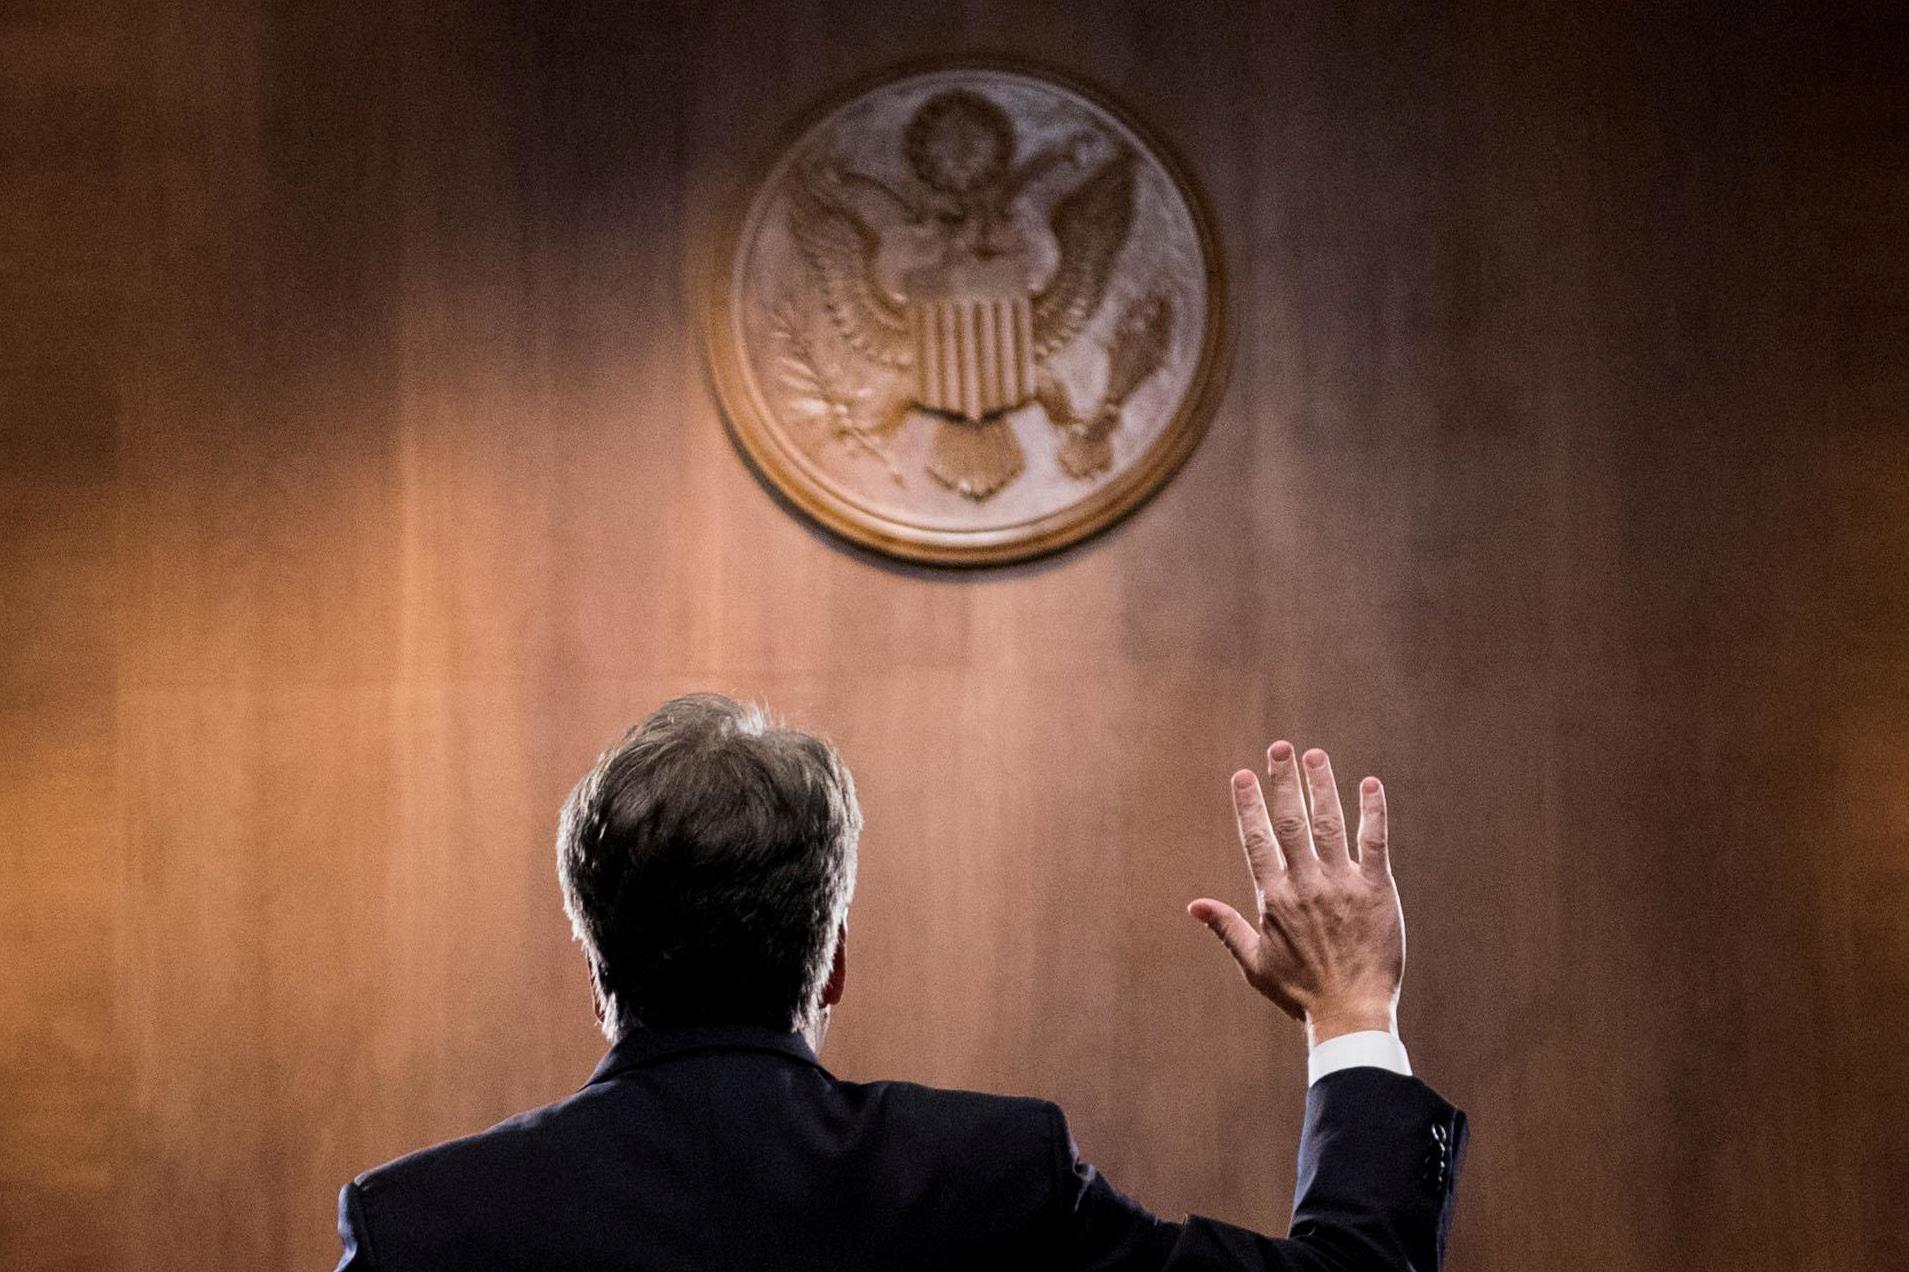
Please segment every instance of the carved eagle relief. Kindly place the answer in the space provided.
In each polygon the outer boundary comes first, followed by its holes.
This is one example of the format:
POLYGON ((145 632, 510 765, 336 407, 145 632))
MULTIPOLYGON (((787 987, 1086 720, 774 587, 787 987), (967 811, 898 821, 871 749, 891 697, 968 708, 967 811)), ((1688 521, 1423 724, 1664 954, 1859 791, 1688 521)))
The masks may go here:
POLYGON ((708 240, 715 253, 702 315, 709 382, 734 439, 761 479, 827 530, 878 553, 929 563, 975 565, 1024 559, 1074 543, 1125 515, 1157 492, 1200 441, 1224 372, 1225 283, 1218 241, 1198 187, 1164 138, 1102 91, 1024 66, 964 58, 905 67, 815 104, 788 145, 767 159, 708 240))
POLYGON ((796 160, 787 183, 788 227, 820 306, 852 356, 902 376, 905 387, 875 405, 876 421, 861 439, 890 435, 917 411, 933 422, 926 469, 938 482, 974 501, 986 500, 1022 472, 1025 458, 1007 413, 1037 402, 1061 436, 1060 464, 1074 478, 1092 479, 1113 463, 1110 441, 1126 397, 1160 365, 1172 340, 1173 306, 1162 294, 1136 300, 1116 324, 1109 348, 1109 390, 1096 408, 1080 416, 1048 366, 1096 317, 1135 221, 1135 153, 1123 142, 1081 134, 1018 159, 1014 122, 982 93, 957 88, 933 95, 912 113, 899 139, 906 172, 900 183, 855 170, 820 149, 796 160))

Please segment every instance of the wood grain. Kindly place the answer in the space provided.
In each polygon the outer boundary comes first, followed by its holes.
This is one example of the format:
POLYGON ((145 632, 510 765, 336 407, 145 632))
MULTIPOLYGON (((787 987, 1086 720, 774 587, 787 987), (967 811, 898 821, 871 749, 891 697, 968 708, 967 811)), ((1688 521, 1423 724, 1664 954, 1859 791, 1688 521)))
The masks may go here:
POLYGON ((1275 735, 1331 746, 1343 772, 1388 778, 1412 942, 1403 1024, 1417 1067, 1476 1117, 1453 1258, 1468 1269, 1909 1266, 1897 1201, 1909 1146, 1909 452, 1900 21, 1739 12, 1061 2, 298 6, 188 1, 28 8, 0 18, 0 492, 0 1265, 28 1270, 327 1266, 337 1185, 362 1167, 572 1090, 599 1051, 553 882, 554 809, 597 749, 669 693, 706 687, 759 697, 838 739, 868 809, 847 996, 827 1056, 840 1073, 1030 1092, 1062 1100, 1090 1157, 1151 1206, 1283 1229, 1304 1072, 1300 1040, 1252 1001, 1181 904, 1241 882, 1224 781, 1275 735), (696 269, 712 215, 796 110, 889 62, 952 51, 1030 57, 1105 86, 1174 141, 1207 188, 1234 268, 1233 383, 1198 453, 1159 498, 1096 542, 1038 564, 960 576, 878 562, 795 519, 748 474, 713 409, 694 340, 696 269))

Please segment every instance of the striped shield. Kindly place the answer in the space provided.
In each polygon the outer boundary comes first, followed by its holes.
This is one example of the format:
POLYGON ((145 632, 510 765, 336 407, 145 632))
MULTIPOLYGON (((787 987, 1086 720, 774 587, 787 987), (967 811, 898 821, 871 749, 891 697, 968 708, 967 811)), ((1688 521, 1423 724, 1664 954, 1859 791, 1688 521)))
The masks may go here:
POLYGON ((1035 386, 1030 299, 1026 295, 1010 298, 945 298, 911 303, 908 308, 917 372, 917 403, 924 408, 977 421, 1025 402, 1033 395, 1035 386))

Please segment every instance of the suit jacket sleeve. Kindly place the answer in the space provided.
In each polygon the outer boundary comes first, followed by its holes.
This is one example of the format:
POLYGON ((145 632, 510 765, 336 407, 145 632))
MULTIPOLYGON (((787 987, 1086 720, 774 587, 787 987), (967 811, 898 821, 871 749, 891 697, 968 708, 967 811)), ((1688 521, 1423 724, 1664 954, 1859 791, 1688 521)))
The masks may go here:
POLYGON ((368 1228, 358 1184, 354 1182, 346 1185, 340 1192, 338 1225, 343 1251, 341 1260, 334 1272, 376 1272, 377 1265, 373 1259, 368 1228))
POLYGON ((1277 1272, 1431 1272, 1441 1261, 1467 1134, 1465 1116, 1417 1079, 1374 1068, 1351 1068, 1324 1077, 1308 1091, 1291 1234, 1281 1240, 1194 1215, 1181 1224, 1159 1220, 1114 1189, 1079 1157, 1058 1109, 1052 1111, 1057 1183, 1054 1220, 1059 1267, 1084 1272, 1240 1272, 1250 1269, 1277 1272))

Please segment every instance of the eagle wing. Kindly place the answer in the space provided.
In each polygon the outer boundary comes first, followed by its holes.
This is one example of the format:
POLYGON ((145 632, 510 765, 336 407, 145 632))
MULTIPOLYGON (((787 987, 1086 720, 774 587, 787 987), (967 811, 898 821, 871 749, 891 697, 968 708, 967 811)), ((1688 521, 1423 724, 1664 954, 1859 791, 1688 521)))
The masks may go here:
POLYGON ((1032 299, 1032 322, 1036 358, 1043 359, 1072 340, 1093 316, 1101 302, 1116 258, 1126 241, 1133 222, 1135 186, 1133 151, 1123 145, 1119 152, 1056 204, 1049 221, 1060 250, 1061 263, 1045 288, 1032 299))
POLYGON ((897 368, 909 366, 913 359, 906 312, 886 296, 874 281, 873 268, 880 244, 879 234, 851 208, 825 188, 825 179, 811 164, 799 166, 789 184, 791 232, 836 329, 851 349, 880 364, 897 368))

